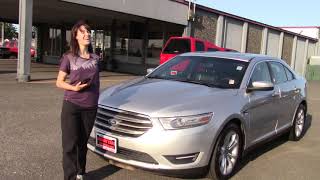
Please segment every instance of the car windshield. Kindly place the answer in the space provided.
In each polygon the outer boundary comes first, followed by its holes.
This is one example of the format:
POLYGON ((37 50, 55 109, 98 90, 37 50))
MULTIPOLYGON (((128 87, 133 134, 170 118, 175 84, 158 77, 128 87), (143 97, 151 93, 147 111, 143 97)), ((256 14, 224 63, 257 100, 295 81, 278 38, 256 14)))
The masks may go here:
POLYGON ((167 46, 165 48, 163 52, 163 53, 168 54, 179 54, 187 52, 190 52, 190 40, 188 39, 171 39, 167 46))
POLYGON ((153 78, 171 80, 199 84, 212 87, 221 88, 230 88, 234 89, 239 88, 245 72, 248 66, 248 62, 237 60, 221 58, 214 57, 192 56, 177 56, 171 60, 155 70, 146 77, 149 78, 153 78))

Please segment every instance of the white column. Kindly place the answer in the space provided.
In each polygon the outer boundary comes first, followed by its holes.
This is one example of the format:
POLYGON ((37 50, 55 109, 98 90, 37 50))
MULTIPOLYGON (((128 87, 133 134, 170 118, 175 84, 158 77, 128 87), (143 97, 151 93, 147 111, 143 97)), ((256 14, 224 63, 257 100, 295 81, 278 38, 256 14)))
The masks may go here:
POLYGON ((305 78, 306 71, 306 67, 308 60, 308 53, 309 39, 306 39, 306 41, 304 49, 303 64, 302 74, 305 78))
POLYGON ((281 59, 282 57, 283 44, 284 38, 284 32, 281 32, 280 35, 279 41, 278 52, 278 56, 277 57, 281 59))
POLYGON ((244 53, 246 52, 247 40, 248 28, 248 24, 249 23, 245 22, 244 21, 242 34, 241 47, 241 52, 244 53))
POLYGON ((223 38, 224 32, 224 16, 220 15, 219 16, 217 22, 215 43, 216 45, 221 47, 222 45, 223 38))
POLYGON ((297 42, 297 36, 294 36, 293 43, 293 47, 292 45, 293 49, 292 47, 291 61, 290 65, 292 69, 295 69, 295 64, 296 56, 297 42))
POLYGON ((268 34, 268 28, 265 27, 263 30, 262 35, 261 48, 260 53, 262 54, 266 54, 267 50, 267 46, 268 34))
POLYGON ((18 82, 26 82, 30 80, 31 57, 30 53, 32 34, 32 18, 33 4, 33 0, 20 0, 19 3, 19 50, 18 54, 17 73, 17 78, 18 82))

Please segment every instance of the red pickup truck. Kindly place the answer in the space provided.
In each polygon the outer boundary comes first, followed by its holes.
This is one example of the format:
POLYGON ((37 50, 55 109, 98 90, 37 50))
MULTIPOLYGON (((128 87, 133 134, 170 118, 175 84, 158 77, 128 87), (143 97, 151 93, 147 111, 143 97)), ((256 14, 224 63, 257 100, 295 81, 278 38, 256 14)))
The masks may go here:
POLYGON ((160 64, 161 64, 167 61, 177 55, 182 53, 200 51, 235 51, 235 50, 224 48, 217 46, 211 42, 196 38, 190 37, 170 37, 169 39, 162 50, 161 54, 160 55, 160 64))
MULTIPOLYGON (((0 52, 0 57, 1 55, 3 59, 4 58, 17 59, 18 55, 18 42, 17 40, 14 40, 10 41, 4 42, 3 46, 1 48, 1 52, 4 52, 1 54, 0 52)), ((34 57, 35 55, 35 49, 31 47, 30 51, 31 57, 34 57)))

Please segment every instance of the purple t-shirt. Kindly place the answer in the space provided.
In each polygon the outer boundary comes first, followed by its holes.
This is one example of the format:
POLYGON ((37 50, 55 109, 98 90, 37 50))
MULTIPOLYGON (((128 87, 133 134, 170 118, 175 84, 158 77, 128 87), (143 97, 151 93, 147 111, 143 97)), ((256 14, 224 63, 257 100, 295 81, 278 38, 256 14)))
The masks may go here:
POLYGON ((82 107, 88 108, 92 108, 97 107, 99 92, 100 83, 99 78, 99 66, 98 68, 99 57, 94 54, 90 54, 90 59, 85 59, 78 56, 73 56, 70 52, 63 55, 60 61, 60 66, 59 70, 66 72, 69 76, 71 86, 72 85, 76 85, 79 81, 83 82, 85 80, 90 80, 86 83, 89 86, 77 92, 75 91, 65 90, 64 96, 64 100, 66 100, 82 107))

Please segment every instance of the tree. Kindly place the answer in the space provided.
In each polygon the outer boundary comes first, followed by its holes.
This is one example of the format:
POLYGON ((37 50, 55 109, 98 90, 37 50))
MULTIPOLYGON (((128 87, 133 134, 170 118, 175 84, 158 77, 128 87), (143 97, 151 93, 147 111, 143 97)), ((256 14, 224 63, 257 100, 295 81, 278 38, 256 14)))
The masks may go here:
MULTIPOLYGON (((8 39, 17 38, 18 34, 17 29, 13 24, 9 23, 4 23, 4 39, 8 39)), ((2 30, 2 27, 1 28, 2 30)))

